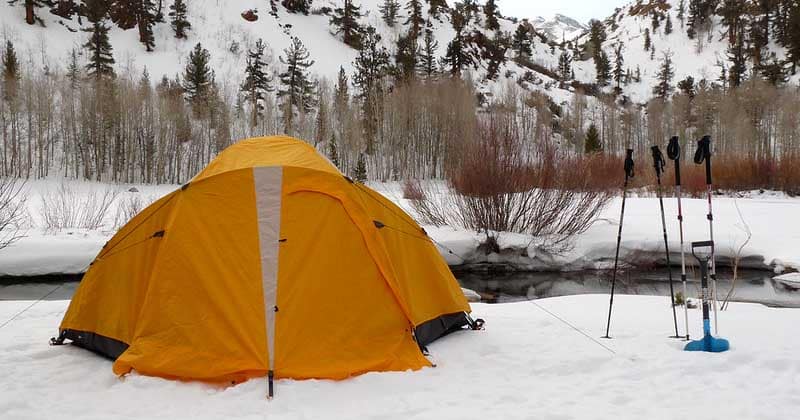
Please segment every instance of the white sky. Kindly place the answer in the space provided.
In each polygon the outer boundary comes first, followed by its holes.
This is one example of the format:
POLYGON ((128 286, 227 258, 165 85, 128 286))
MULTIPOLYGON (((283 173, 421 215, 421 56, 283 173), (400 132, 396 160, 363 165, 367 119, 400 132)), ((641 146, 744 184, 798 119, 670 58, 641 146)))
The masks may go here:
POLYGON ((592 18, 603 19, 611 15, 616 8, 624 5, 630 2, 630 0, 497 0, 498 5, 504 15, 512 16, 520 18, 532 18, 538 16, 549 18, 558 13, 571 17, 585 23, 592 18))

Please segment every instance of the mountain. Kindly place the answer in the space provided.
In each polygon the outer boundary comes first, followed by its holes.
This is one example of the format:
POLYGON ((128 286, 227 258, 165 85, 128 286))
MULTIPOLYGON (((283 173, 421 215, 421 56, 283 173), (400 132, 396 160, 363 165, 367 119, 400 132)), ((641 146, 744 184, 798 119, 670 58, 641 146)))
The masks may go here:
POLYGON ((557 42, 574 39, 590 28, 588 26, 572 18, 561 14, 556 14, 550 19, 546 19, 540 16, 530 20, 536 28, 545 33, 551 39, 557 42))

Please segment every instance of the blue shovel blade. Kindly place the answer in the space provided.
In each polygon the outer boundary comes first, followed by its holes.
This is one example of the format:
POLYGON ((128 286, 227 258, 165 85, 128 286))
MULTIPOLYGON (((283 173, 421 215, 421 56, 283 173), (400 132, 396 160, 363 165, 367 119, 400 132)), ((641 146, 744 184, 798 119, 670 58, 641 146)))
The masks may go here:
POLYGON ((728 340, 720 338, 716 338, 710 335, 705 335, 703 339, 699 340, 695 340, 688 343, 683 350, 688 351, 698 351, 718 353, 727 351, 730 347, 728 340))

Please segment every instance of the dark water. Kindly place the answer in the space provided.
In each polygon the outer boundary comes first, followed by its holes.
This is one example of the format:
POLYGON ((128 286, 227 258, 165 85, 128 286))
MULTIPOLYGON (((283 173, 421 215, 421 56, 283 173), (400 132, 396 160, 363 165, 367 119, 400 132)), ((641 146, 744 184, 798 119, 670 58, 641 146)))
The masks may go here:
MULTIPOLYGON (((513 301, 580 294, 608 294, 611 286, 611 273, 606 271, 591 271, 560 273, 510 273, 468 272, 456 270, 455 274, 462 286, 479 292, 485 301, 498 303, 513 301)), ((731 301, 761 303, 769 306, 800 307, 800 290, 791 289, 771 279, 772 272, 756 270, 740 270, 731 301)), ((77 276, 47 276, 32 278, 0 278, 0 300, 61 300, 70 299, 79 283, 77 276)), ((635 295, 669 296, 668 272, 664 269, 620 272, 615 293, 635 295)), ((722 300, 731 287, 732 272, 722 270, 718 275, 718 295, 722 300)), ((690 271, 687 287, 689 297, 697 297, 699 293, 699 283, 690 271)), ((676 292, 683 291, 678 271, 674 275, 676 292)))
MULTIPOLYGON (((459 272, 454 272, 462 286, 479 292, 487 302, 503 302, 580 294, 606 294, 610 292, 611 284, 611 271, 590 271, 566 273, 503 273, 459 272)), ((771 306, 788 307, 800 307, 800 290, 792 289, 771 279, 773 273, 760 270, 739 270, 737 279, 731 301, 760 303, 771 306)), ((619 272, 615 293, 634 295, 669 296, 670 292, 667 269, 619 272)), ((717 292, 720 300, 724 299, 731 287, 732 272, 723 269, 717 275, 717 292)), ((690 271, 687 276, 687 294, 690 298, 699 296, 700 283, 690 271)), ((675 292, 681 292, 680 271, 673 272, 675 292)))

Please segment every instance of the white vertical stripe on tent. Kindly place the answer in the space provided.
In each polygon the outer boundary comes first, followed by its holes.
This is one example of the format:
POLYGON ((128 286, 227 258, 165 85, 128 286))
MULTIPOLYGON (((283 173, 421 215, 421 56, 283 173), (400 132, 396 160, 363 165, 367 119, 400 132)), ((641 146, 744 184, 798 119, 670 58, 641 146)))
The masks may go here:
POLYGON ((264 301, 266 334, 269 357, 269 370, 274 371, 275 353, 274 349, 276 302, 278 267, 278 250, 279 246, 282 182, 283 167, 259 167, 253 169, 256 198, 260 248, 263 296, 264 301))

